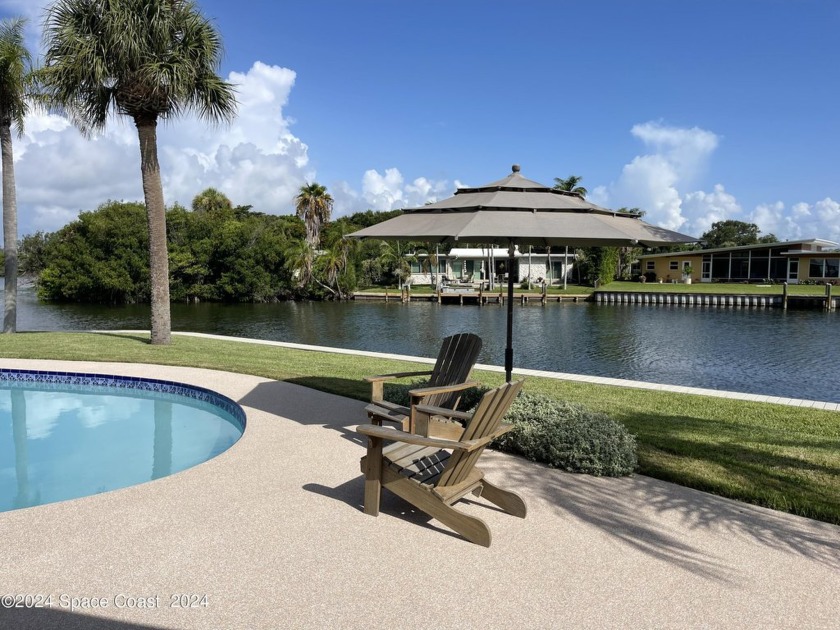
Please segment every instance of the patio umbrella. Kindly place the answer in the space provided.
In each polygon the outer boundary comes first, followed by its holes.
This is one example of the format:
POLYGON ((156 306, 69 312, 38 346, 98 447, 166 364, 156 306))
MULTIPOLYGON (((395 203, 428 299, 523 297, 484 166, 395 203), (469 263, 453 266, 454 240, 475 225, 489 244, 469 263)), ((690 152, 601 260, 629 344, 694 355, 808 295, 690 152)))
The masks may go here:
POLYGON ((508 272, 507 341, 505 356, 505 371, 508 382, 512 379, 513 356, 512 342, 514 277, 513 270, 515 247, 524 245, 585 247, 606 246, 614 247, 657 246, 696 242, 696 238, 646 223, 634 214, 613 211, 590 203, 577 194, 554 189, 523 177, 518 165, 514 165, 511 174, 501 180, 475 188, 459 188, 453 197, 418 208, 405 209, 402 215, 350 234, 351 238, 370 239, 495 244, 508 245, 508 272))

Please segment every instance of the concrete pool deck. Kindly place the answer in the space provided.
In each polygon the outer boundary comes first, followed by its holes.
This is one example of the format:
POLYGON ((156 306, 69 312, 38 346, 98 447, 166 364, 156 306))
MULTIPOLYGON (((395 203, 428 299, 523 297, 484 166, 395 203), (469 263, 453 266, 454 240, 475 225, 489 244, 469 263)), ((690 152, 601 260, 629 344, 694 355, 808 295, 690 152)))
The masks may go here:
POLYGON ((358 463, 365 447, 352 428, 365 421, 364 403, 269 379, 201 369, 115 363, 3 360, 3 367, 120 374, 180 381, 213 389, 241 403, 249 421, 241 441, 217 458, 173 476, 101 495, 0 514, 4 558, 0 566, 0 595, 53 595, 52 609, 0 609, 0 628, 400 628, 436 626, 442 628, 681 628, 706 627, 835 628, 840 615, 840 527, 733 501, 642 476, 612 479, 569 474, 492 451, 481 460, 490 478, 523 494, 529 510, 526 520, 510 517, 481 500, 459 502, 459 509, 484 518, 494 534, 490 549, 474 546, 385 491, 379 518, 362 513, 363 483, 358 463), (192 596, 197 608, 171 608, 178 595, 192 596), (94 598, 108 608, 91 608, 94 598))

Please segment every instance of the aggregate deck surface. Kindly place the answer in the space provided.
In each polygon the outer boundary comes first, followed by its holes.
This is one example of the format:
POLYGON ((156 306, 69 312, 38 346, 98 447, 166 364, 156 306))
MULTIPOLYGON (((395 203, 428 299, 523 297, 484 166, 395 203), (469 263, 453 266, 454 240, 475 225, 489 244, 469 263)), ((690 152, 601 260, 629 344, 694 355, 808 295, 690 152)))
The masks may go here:
POLYGON ((227 395, 244 406, 248 424, 241 441, 215 459, 169 477, 105 494, 0 514, 0 595, 53 595, 52 608, 0 608, 0 628, 168 628, 542 628, 837 628, 840 610, 840 527, 744 504, 641 476, 611 479, 569 474, 491 451, 481 459, 489 478, 522 494, 530 510, 525 520, 506 515, 480 499, 458 503, 459 508, 486 520, 494 536, 490 549, 474 546, 386 491, 378 519, 362 512, 363 480, 358 466, 365 447, 353 427, 366 421, 364 403, 265 378, 198 369, 110 363, 3 360, 3 367, 47 369, 153 377, 199 385, 227 395))

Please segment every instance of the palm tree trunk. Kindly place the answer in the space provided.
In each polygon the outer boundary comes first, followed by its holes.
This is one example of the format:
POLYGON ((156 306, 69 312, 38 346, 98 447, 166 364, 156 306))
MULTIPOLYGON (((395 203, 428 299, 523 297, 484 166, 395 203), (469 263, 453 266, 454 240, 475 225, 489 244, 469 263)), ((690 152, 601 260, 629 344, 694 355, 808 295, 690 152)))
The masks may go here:
POLYGON ((156 119, 143 119, 135 118, 135 123, 137 127, 140 145, 142 180, 148 220, 151 288, 151 344, 168 345, 171 340, 171 325, 169 287, 169 273, 165 209, 156 144, 156 119))
POLYGON ((17 223, 16 192, 14 170, 12 142, 10 124, 4 121, 0 128, 0 152, 2 156, 2 196, 5 263, 4 268, 5 277, 4 320, 3 333, 14 333, 16 329, 17 278, 18 272, 17 247, 17 223))

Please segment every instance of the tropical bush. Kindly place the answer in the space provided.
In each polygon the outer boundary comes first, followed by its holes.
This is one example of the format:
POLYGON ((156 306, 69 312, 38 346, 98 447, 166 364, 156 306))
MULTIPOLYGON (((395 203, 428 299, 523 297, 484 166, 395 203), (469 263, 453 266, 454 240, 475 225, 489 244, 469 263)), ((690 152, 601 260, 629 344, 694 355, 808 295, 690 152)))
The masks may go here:
POLYGON ((501 450, 521 455, 533 461, 538 461, 569 472, 585 473, 597 476, 621 476, 631 474, 637 467, 636 440, 622 424, 599 412, 594 411, 581 404, 564 402, 544 396, 523 393, 514 402, 504 421, 514 424, 514 429, 499 438, 493 445, 501 450))
MULTIPOLYGON (((625 476, 635 471, 638 464, 635 437, 620 423, 602 413, 596 412, 581 404, 560 401, 546 396, 522 393, 513 403, 504 421, 514 425, 513 429, 492 443, 493 448, 523 456, 530 460, 543 463, 565 471, 600 476, 625 476)), ((416 381, 412 383, 386 383, 384 394, 387 400, 404 405, 409 405, 409 390, 422 387, 427 383, 416 381)), ((473 409, 488 388, 472 388, 465 391, 459 409, 473 409)))

